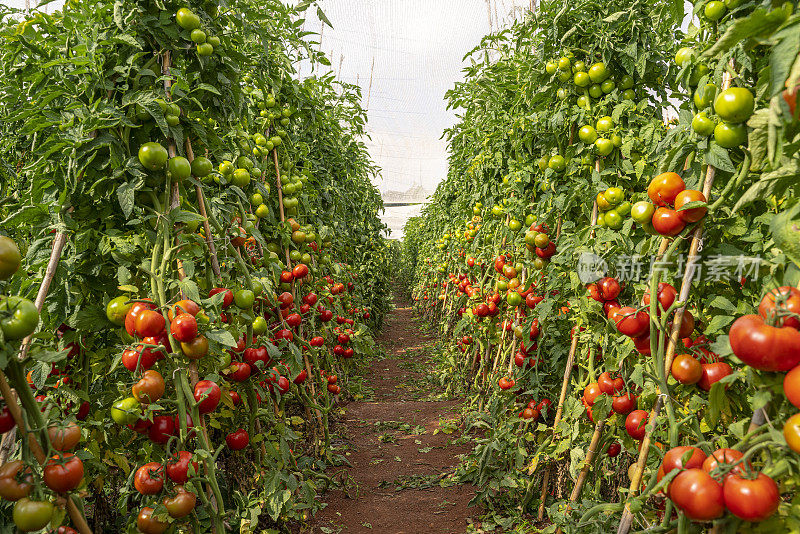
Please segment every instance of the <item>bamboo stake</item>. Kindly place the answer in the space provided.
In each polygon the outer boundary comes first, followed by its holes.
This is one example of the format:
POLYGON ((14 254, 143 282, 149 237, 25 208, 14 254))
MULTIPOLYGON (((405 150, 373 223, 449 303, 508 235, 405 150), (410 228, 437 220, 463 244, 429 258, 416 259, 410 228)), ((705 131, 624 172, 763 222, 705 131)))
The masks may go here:
MULTIPOLYGON (((584 465, 580 473, 569 499, 571 503, 577 501, 581 493, 596 453, 601 436, 606 421, 605 419, 596 424, 594 433, 592 437, 586 457, 584 461, 584 465)), ((560 526, 556 529, 556 534, 561 534, 562 530, 560 526)))
MULTIPOLYGON (((200 213, 203 218, 203 225, 205 236, 205 240, 210 252, 212 270, 219 281, 221 281, 221 272, 216 249, 212 236, 207 214, 205 200, 203 191, 201 185, 196 185, 195 190, 197 198, 198 206, 200 213)), ((185 147, 187 158, 191 163, 195 158, 192 146, 190 141, 187 137, 185 147)))
MULTIPOLYGON (((577 349, 578 339, 578 332, 576 331, 573 335, 572 341, 566 364, 559 401, 553 423, 553 436, 555 437, 557 433, 557 428, 562 416, 564 404, 577 349)), ((545 471, 542 483, 542 488, 541 495, 537 517, 539 521, 543 520, 547 493, 553 464, 551 462, 545 471)), ((532 462, 527 474, 532 475, 534 469, 534 465, 532 462)))

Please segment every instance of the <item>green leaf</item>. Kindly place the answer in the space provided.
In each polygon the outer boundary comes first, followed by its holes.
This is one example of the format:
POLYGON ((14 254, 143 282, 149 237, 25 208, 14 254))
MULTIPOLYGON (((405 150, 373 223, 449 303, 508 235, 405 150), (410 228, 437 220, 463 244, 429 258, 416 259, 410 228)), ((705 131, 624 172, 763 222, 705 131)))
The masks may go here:
POLYGON ((206 337, 210 340, 215 341, 220 344, 227 347, 235 347, 237 343, 233 336, 227 330, 221 329, 215 329, 213 330, 209 330, 205 332, 206 337))
POLYGON ((134 207, 135 195, 135 185, 131 182, 127 182, 117 187, 117 197, 121 208, 127 220, 129 219, 134 207))

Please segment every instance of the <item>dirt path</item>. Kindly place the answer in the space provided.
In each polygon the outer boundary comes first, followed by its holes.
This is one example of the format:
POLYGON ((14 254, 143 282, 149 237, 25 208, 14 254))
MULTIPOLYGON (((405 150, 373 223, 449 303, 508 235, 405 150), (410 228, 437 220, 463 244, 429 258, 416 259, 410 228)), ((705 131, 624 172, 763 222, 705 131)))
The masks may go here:
POLYGON ((437 534, 465 533, 468 518, 477 514, 479 509, 467 507, 475 492, 471 486, 452 485, 446 478, 458 463, 457 455, 468 452, 470 445, 452 443, 461 432, 456 432, 454 423, 460 404, 458 400, 425 400, 438 392, 425 379, 424 370, 434 340, 420 331, 409 304, 395 297, 397 308, 389 315, 378 341, 386 352, 387 359, 375 359, 365 379, 374 387, 374 399, 349 403, 338 432, 345 437, 348 453, 343 452, 353 467, 337 468, 349 481, 345 490, 333 490, 323 497, 329 505, 315 517, 311 527, 312 534, 357 533, 406 534, 426 533, 437 534))

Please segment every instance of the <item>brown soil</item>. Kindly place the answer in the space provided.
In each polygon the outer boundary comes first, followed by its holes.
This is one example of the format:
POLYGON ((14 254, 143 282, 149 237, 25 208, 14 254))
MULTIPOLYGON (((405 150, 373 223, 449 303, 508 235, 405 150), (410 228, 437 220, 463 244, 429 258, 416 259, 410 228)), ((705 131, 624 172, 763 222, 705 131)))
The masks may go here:
POLYGON ((408 304, 395 297, 397 308, 389 315, 379 340, 388 358, 373 361, 365 379, 374 389, 374 399, 349 403, 339 423, 338 432, 345 436, 347 459, 353 466, 333 469, 336 477, 348 481, 343 489, 333 490, 323 497, 328 505, 312 520, 310 534, 348 533, 414 534, 419 533, 444 534, 465 533, 468 518, 477 515, 478 509, 467 504, 474 495, 474 487, 454 484, 447 478, 459 461, 457 456, 468 452, 470 445, 452 443, 460 433, 455 422, 461 402, 457 400, 419 400, 430 395, 432 388, 425 381, 424 374, 410 369, 419 369, 426 358, 425 349, 435 341, 421 331, 408 304))

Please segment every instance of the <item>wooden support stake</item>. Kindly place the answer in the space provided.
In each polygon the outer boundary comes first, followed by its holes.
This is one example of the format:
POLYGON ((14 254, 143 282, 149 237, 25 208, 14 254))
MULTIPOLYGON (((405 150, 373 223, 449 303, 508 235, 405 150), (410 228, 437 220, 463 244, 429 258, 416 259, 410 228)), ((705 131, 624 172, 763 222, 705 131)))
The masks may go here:
MULTIPOLYGON (((199 211, 203 219, 203 225, 205 236, 205 240, 210 252, 212 270, 216 276, 217 280, 221 282, 221 272, 216 249, 208 219, 204 195, 201 185, 196 185, 195 188, 199 211)), ((191 163, 194 159, 194 155, 192 146, 190 141, 187 137, 185 147, 187 158, 191 163)))
MULTIPOLYGON (((586 481, 594 459, 606 420, 604 420, 597 423, 584 461, 584 465, 569 498, 570 502, 576 502, 580 496, 583 487, 586 481)), ((557 527, 556 534, 562 534, 562 527, 557 527)))
MULTIPOLYGON (((553 424, 553 437, 557 432, 557 428, 562 416, 564 404, 577 349, 578 339, 578 333, 574 331, 563 378, 561 391, 553 424)), ((541 495, 537 517, 539 521, 543 520, 548 487, 552 469, 552 463, 548 465, 543 478, 541 495)), ((530 465, 528 473, 530 476, 533 472, 534 464, 530 465)))

